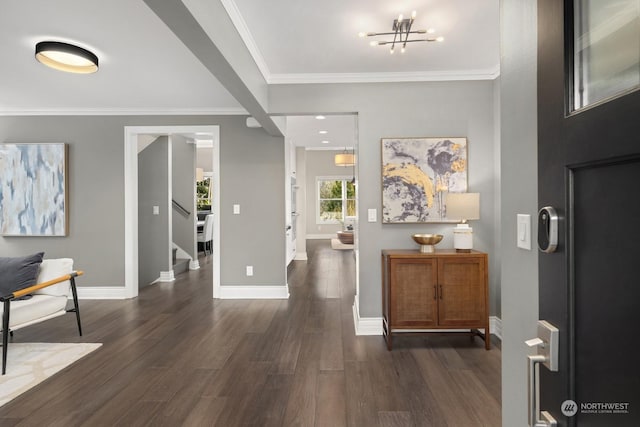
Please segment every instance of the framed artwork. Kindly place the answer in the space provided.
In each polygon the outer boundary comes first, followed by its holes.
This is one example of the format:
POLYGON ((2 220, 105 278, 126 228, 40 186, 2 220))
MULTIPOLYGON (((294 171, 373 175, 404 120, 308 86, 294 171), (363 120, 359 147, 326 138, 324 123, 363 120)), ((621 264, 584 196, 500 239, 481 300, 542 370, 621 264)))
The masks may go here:
POLYGON ((447 192, 467 192, 467 139, 460 137, 445 137, 443 138, 385 138, 381 139, 382 153, 382 223, 413 223, 458 222, 448 219, 446 215, 445 196, 447 192))
POLYGON ((68 145, 63 143, 54 143, 50 144, 0 144, 0 235, 7 236, 66 236, 68 232, 68 206, 67 173, 68 145))

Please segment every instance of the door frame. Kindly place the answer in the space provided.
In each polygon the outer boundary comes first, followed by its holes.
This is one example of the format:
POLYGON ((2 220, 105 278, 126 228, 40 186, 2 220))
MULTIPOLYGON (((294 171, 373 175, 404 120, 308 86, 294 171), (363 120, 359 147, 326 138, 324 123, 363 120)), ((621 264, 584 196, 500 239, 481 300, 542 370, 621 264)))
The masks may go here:
POLYGON ((138 161, 137 140, 139 134, 161 134, 166 135, 203 132, 213 134, 213 192, 212 209, 214 213, 214 229, 212 274, 213 280, 213 298, 220 298, 220 127, 216 125, 205 126, 201 125, 181 125, 179 126, 124 126, 124 180, 125 212, 125 249, 124 253, 125 271, 125 298, 134 298, 138 296, 138 161))

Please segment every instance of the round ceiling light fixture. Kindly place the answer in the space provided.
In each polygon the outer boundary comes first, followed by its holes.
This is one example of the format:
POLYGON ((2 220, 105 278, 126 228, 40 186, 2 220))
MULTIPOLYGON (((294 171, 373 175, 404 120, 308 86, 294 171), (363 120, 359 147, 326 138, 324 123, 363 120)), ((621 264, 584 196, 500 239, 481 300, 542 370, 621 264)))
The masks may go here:
POLYGON ((78 46, 62 42, 50 41, 43 41, 36 44, 35 51, 35 58, 41 63, 57 70, 74 73, 87 74, 96 72, 98 69, 98 57, 93 53, 85 49, 78 46))

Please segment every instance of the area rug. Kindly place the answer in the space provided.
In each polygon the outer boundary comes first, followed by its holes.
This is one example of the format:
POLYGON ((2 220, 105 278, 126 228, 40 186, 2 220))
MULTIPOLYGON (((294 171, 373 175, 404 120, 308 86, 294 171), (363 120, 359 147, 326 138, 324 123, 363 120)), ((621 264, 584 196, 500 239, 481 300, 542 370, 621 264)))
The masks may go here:
POLYGON ((101 343, 10 343, 8 347, 6 375, 0 376, 0 407, 36 385, 100 347, 101 343))
POLYGON ((339 250, 349 250, 354 248, 354 244, 343 244, 339 239, 335 238, 334 238, 332 239, 331 240, 331 245, 332 249, 339 250))

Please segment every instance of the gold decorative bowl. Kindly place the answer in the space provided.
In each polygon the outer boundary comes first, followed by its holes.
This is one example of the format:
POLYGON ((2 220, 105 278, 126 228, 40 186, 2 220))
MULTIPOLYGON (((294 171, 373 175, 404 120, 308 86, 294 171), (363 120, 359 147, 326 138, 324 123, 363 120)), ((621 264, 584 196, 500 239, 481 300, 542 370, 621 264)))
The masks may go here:
POLYGON ((438 243, 443 239, 443 235, 435 234, 415 234, 411 236, 415 242, 421 245, 420 250, 421 253, 433 253, 435 250, 434 246, 438 243))

